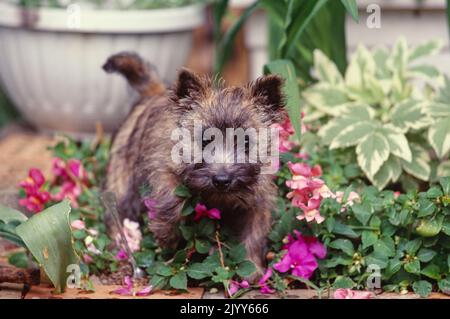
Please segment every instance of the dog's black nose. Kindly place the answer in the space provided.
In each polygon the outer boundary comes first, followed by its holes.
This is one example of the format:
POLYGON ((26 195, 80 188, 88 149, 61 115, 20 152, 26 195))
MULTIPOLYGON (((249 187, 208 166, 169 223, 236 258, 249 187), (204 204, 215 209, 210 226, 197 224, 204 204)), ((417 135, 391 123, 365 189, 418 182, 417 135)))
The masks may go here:
POLYGON ((231 181, 232 181, 230 176, 225 174, 219 174, 221 175, 217 175, 213 176, 212 180, 215 187, 221 190, 223 190, 227 188, 231 183, 231 181))

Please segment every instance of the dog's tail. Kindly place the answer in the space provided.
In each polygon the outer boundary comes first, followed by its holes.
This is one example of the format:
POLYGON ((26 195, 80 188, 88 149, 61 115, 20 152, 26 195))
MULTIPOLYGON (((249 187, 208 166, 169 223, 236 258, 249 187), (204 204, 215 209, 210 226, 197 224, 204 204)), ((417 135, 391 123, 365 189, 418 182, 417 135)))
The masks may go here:
POLYGON ((140 56, 132 52, 121 52, 110 56, 102 68, 107 72, 110 73, 116 72, 122 74, 128 81, 131 86, 143 97, 150 97, 163 94, 166 92, 166 87, 157 74, 155 67, 149 63, 145 62, 140 56))

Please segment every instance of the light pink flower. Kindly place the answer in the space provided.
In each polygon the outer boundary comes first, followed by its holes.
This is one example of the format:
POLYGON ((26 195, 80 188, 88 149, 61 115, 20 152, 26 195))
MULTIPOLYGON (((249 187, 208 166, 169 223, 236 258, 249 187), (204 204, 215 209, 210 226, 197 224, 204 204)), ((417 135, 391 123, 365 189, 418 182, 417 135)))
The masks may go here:
POLYGON ((338 289, 334 292, 333 297, 335 299, 372 299, 375 297, 374 293, 373 293, 369 291, 358 291, 349 289, 345 289, 341 288, 339 289, 338 289))
POLYGON ((71 226, 73 229, 78 230, 84 230, 85 228, 85 222, 81 220, 74 220, 73 222, 72 220, 71 226))
MULTIPOLYGON (((342 209, 341 210, 342 212, 346 210, 346 207, 351 206, 356 202, 359 202, 360 200, 360 199, 359 195, 355 192, 351 191, 348 196, 347 200, 343 205, 342 209)), ((335 195, 336 200, 337 202, 342 204, 344 194, 345 193, 341 191, 337 191, 335 195)))
POLYGON ((236 280, 231 280, 229 284, 228 291, 229 296, 231 297, 235 295, 240 289, 246 289, 250 287, 250 283, 249 285, 248 281, 244 280, 242 282, 234 281, 236 280))
MULTIPOLYGON (((134 252, 138 251, 140 248, 140 244, 142 240, 142 234, 140 230, 139 223, 135 222, 132 221, 126 218, 123 222, 124 230, 124 234, 129 246, 131 251, 134 252)), ((120 234, 117 234, 116 241, 118 246, 122 245, 121 244, 121 241, 120 234)))
POLYGON ((83 256, 83 260, 85 264, 90 264, 94 261, 92 257, 88 254, 84 254, 83 256))
POLYGON ((221 219, 221 213, 217 208, 213 208, 209 210, 207 208, 205 205, 198 203, 195 207, 195 212, 194 221, 197 221, 204 217, 209 217, 207 218, 219 220, 221 219))
POLYGON ((277 123, 272 126, 279 130, 279 151, 283 153, 285 152, 289 152, 292 148, 296 146, 296 145, 297 144, 290 140, 290 136, 294 134, 295 132, 288 116, 286 116, 284 122, 282 123, 277 123))
POLYGON ((126 296, 145 296, 149 295, 152 291, 152 286, 147 286, 136 292, 135 293, 133 283, 131 277, 127 276, 124 279, 124 284, 122 287, 115 290, 110 293, 126 296))

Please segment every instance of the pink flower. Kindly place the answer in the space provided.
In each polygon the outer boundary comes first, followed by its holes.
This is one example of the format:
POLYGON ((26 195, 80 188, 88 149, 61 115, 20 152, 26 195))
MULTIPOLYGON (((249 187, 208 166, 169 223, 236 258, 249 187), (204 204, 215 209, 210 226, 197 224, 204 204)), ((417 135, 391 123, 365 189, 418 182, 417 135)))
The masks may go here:
POLYGON ((246 289, 250 287, 250 283, 249 285, 248 281, 244 280, 243 281, 239 283, 238 281, 232 280, 231 279, 228 289, 228 293, 230 297, 231 297, 237 293, 241 288, 244 289, 246 289))
POLYGON ((334 292, 333 297, 335 299, 373 299, 375 296, 372 292, 368 291, 358 291, 349 289, 345 289, 341 288, 342 289, 338 289, 334 292))
POLYGON ((157 214, 156 207, 156 201, 152 199, 148 198, 144 199, 144 204, 147 209, 147 213, 149 220, 152 220, 156 218, 156 212, 157 214))
POLYGON ((92 257, 88 254, 84 254, 83 256, 83 260, 85 264, 90 264, 94 261, 92 257))
POLYGON ((71 227, 76 230, 83 230, 85 229, 85 225, 84 221, 80 220, 75 220, 71 223, 71 227))
POLYGON ((128 260, 128 256, 126 252, 122 249, 120 249, 115 256, 115 259, 119 261, 128 260))
POLYGON ((292 179, 286 181, 286 185, 293 190, 287 194, 287 198, 291 200, 292 205, 299 208, 303 211, 303 214, 296 217, 300 220, 306 219, 307 222, 315 221, 318 223, 324 222, 324 218, 320 214, 319 209, 323 198, 333 197, 334 195, 325 184, 324 181, 316 177, 323 175, 322 174, 321 166, 317 165, 311 168, 307 163, 294 163, 288 162, 288 167, 293 175, 292 179))
POLYGON ((195 207, 195 213, 194 221, 197 221, 203 217, 207 217, 211 219, 221 220, 221 213, 217 208, 213 208, 209 210, 207 209, 205 205, 198 203, 195 207))
POLYGON ((401 192, 397 191, 395 192, 394 193, 394 197, 397 198, 401 195, 401 192))
MULTIPOLYGON (((126 218, 123 222, 124 230, 125 237, 128 243, 129 247, 132 252, 138 251, 140 248, 140 244, 142 240, 142 234, 139 227, 139 223, 135 222, 132 221, 126 218)), ((118 234, 116 238, 117 245, 119 246, 121 245, 121 241, 120 234, 118 234)))
POLYGON ((122 287, 115 290, 110 293, 126 296, 145 296, 149 295, 152 291, 152 286, 146 286, 142 289, 136 292, 134 290, 132 279, 128 276, 127 275, 124 279, 124 284, 122 287))
POLYGON ((316 258, 323 259, 326 255, 326 247, 318 241, 317 238, 309 236, 302 236, 299 231, 294 231, 296 238, 291 235, 288 236, 287 244, 284 245, 283 249, 287 250, 280 262, 274 264, 273 268, 282 273, 290 271, 292 275, 303 278, 309 279, 317 268, 318 264, 316 258))
POLYGON ((282 152, 288 152, 297 145, 294 142, 289 140, 291 135, 293 135, 295 132, 288 116, 286 116, 284 122, 282 123, 277 123, 272 126, 279 130, 279 151, 282 152))
POLYGON ((272 270, 273 269, 269 268, 265 271, 267 272, 262 276, 258 282, 258 283, 260 287, 260 292, 263 294, 271 294, 275 292, 275 290, 271 288, 270 287, 267 282, 270 279, 272 275, 272 270))
POLYGON ((310 159, 309 158, 309 154, 305 152, 301 153, 303 152, 300 152, 294 155, 294 156, 299 159, 306 160, 310 159))
POLYGON ((50 201, 50 193, 44 189, 45 179, 42 173, 39 169, 33 168, 29 170, 28 177, 23 181, 18 184, 25 192, 25 198, 19 200, 19 205, 25 207, 30 211, 36 213, 41 212, 44 208, 46 203, 50 201))
POLYGON ((53 158, 53 165, 52 170, 55 177, 53 183, 60 186, 58 193, 54 194, 52 197, 53 200, 58 201, 68 198, 71 202, 72 206, 76 208, 78 207, 77 198, 81 195, 82 191, 82 185, 88 185, 88 178, 87 173, 82 164, 80 160, 76 159, 71 159, 66 162, 59 158, 53 158))
MULTIPOLYGON (((352 206, 355 202, 359 202, 360 200, 360 199, 359 195, 355 192, 351 191, 348 196, 347 200, 343 205, 342 209, 341 210, 342 212, 345 211, 348 206, 352 206)), ((343 196, 344 196, 344 192, 340 191, 337 191, 335 195, 336 199, 337 202, 342 204, 343 196)))

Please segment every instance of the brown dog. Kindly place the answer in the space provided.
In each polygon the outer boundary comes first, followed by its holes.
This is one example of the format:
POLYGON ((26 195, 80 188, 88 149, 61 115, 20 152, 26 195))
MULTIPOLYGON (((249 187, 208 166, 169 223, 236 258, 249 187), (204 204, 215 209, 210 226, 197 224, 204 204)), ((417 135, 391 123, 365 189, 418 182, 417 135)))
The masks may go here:
MULTIPOLYGON (((187 186, 193 194, 200 196, 202 202, 209 208, 218 208, 222 213, 222 221, 230 226, 238 237, 246 246, 248 258, 256 264, 259 273, 263 272, 266 240, 271 224, 270 213, 275 201, 276 188, 272 181, 273 175, 260 173, 265 163, 207 163, 203 161, 195 163, 175 163, 172 158, 172 150, 176 143, 171 137, 173 131, 179 127, 193 133, 195 121, 201 121, 204 128, 217 128, 225 134, 226 128, 268 128, 274 123, 282 120, 285 114, 283 109, 282 82, 278 76, 265 76, 246 86, 225 88, 220 83, 216 88, 210 79, 200 77, 187 70, 182 70, 173 89, 167 90, 149 64, 144 63, 140 57, 132 53, 119 53, 109 58, 103 68, 108 72, 118 72, 126 77, 130 85, 140 93, 141 97, 139 101, 134 107, 114 138, 106 189, 114 192, 118 200, 121 217, 136 220, 143 210, 139 190, 142 185, 149 185, 151 190, 150 197, 156 201, 156 218, 148 225, 161 246, 176 246, 180 238, 176 225, 183 218, 180 213, 185 200, 173 194, 179 184, 187 186)), ((203 148, 205 143, 194 143, 194 148, 203 148)))

